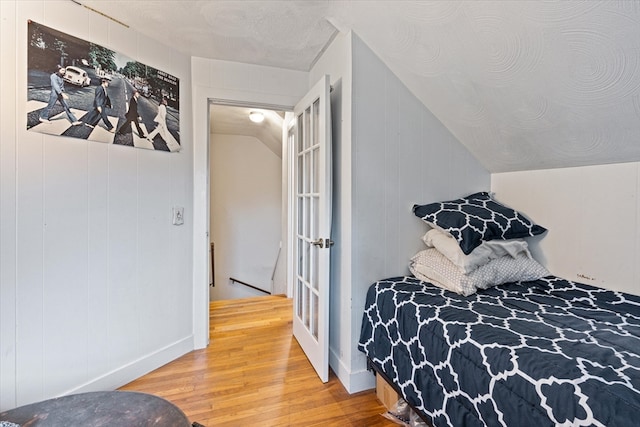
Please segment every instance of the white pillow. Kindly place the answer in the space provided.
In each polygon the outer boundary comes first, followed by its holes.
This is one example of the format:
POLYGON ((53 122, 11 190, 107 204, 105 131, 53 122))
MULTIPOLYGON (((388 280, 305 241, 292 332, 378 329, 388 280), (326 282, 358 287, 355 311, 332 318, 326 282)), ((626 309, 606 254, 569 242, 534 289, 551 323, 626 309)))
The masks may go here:
POLYGON ((415 277, 456 293, 466 296, 473 294, 478 289, 486 289, 493 286, 511 282, 536 280, 549 275, 549 271, 528 255, 521 253, 514 257, 507 255, 492 260, 468 274, 465 274, 435 248, 430 248, 419 252, 410 260, 409 269, 415 277))
POLYGON ((434 228, 426 233, 421 240, 430 248, 435 248, 465 273, 469 273, 493 259, 508 255, 515 257, 519 254, 523 253, 529 257, 531 256, 528 250, 527 242, 523 238, 504 240, 492 240, 484 242, 476 248, 468 255, 464 254, 455 238, 448 233, 440 229, 434 228))

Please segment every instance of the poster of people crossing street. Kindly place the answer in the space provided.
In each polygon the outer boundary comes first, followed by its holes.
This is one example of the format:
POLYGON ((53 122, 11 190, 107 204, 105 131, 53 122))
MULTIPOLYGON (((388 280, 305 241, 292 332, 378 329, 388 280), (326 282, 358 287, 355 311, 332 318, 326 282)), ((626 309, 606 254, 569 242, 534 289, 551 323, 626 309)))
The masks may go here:
POLYGON ((27 130, 52 135, 58 135, 112 144, 148 149, 175 152, 180 150, 179 89, 179 78, 104 47, 72 36, 29 20, 28 25, 28 49, 27 130))

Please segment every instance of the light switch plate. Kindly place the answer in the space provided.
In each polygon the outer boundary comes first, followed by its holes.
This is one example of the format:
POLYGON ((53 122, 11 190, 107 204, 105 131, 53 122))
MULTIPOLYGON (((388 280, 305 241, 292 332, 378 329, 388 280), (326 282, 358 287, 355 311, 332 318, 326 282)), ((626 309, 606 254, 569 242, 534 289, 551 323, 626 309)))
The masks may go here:
POLYGON ((182 225, 184 222, 184 216, 183 218, 184 213, 184 209, 183 207, 175 206, 177 207, 173 207, 172 211, 173 215, 172 214, 173 220, 173 225, 182 225))

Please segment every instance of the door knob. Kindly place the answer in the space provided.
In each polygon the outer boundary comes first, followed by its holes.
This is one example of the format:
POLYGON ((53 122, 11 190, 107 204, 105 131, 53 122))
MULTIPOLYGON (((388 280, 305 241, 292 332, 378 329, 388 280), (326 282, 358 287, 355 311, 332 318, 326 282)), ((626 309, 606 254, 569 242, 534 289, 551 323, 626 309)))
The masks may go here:
POLYGON ((316 240, 311 242, 312 245, 317 246, 321 248, 325 247, 324 246, 324 239, 320 238, 316 240))

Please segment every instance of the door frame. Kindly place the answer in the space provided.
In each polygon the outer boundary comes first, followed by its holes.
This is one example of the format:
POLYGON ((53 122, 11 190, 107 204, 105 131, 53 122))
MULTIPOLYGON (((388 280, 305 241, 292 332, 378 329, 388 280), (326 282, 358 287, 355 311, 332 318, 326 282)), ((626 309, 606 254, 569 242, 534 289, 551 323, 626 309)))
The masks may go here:
MULTIPOLYGON (((291 201, 287 195, 289 176, 291 172, 288 162, 288 143, 285 130, 286 124, 288 119, 293 116, 293 107, 289 106, 252 102, 213 98, 209 98, 208 106, 207 129, 210 130, 211 112, 211 105, 227 107, 237 107, 260 110, 284 112, 285 116, 283 119, 283 130, 280 137, 280 141, 282 149, 281 168, 281 216, 280 220, 281 224, 281 245, 284 245, 280 252, 281 262, 283 257, 285 264, 285 278, 287 281, 287 297, 292 297, 292 286, 289 282, 289 265, 292 259, 289 255, 289 247, 288 240, 290 237, 290 205, 291 201)), ((209 131, 207 146, 207 161, 210 161, 210 138, 211 134, 209 131)), ((211 171, 210 164, 207 173, 207 184, 210 185, 211 181, 211 171)), ((210 239, 211 231, 209 228, 211 211, 209 212, 209 222, 207 225, 207 235, 210 239)), ((207 196, 210 210, 210 201, 211 192, 210 187, 207 196)))
MULTIPOLYGON (((195 349, 205 348, 209 343, 209 276, 210 260, 209 256, 210 234, 210 181, 211 177, 210 162, 210 145, 211 141, 210 126, 210 108, 211 104, 226 106, 230 106, 282 111, 292 114, 293 106, 226 98, 207 97, 199 102, 206 101, 206 117, 202 120, 198 120, 197 114, 194 120, 194 127, 203 126, 206 130, 206 144, 200 144, 194 143, 194 189, 193 234, 194 238, 193 247, 193 262, 194 266, 193 275, 193 305, 194 309, 193 318, 194 344, 195 349), (203 236, 206 241, 201 245, 203 236), (206 245, 206 251, 202 249, 206 245)), ((287 239, 289 234, 289 208, 290 202, 285 192, 287 187, 283 186, 283 198, 286 202, 282 214, 288 216, 282 225, 286 228, 287 239)), ((287 160, 288 156, 288 144, 283 144, 283 175, 283 181, 288 182, 289 165, 287 160)), ((283 242, 287 247, 287 257, 285 261, 287 266, 285 271, 289 272, 288 242, 283 242)), ((288 297, 293 286, 287 283, 288 297)))
MULTIPOLYGON (((290 91, 276 81, 275 91, 259 91, 249 85, 246 89, 242 84, 234 86, 232 83, 228 88, 217 86, 205 78, 200 84, 193 83, 192 101, 187 113, 192 112, 193 116, 191 135, 185 134, 185 141, 192 141, 192 144, 185 144, 180 154, 188 156, 193 166, 193 175, 192 212, 185 213, 187 227, 190 213, 192 220, 192 311, 193 349, 204 349, 209 343, 209 270, 210 266, 209 251, 209 207, 210 203, 209 172, 209 145, 210 141, 209 126, 210 105, 212 101, 221 101, 226 100, 230 102, 269 106, 269 109, 279 109, 283 111, 293 111, 293 107, 308 89, 308 82, 295 78, 287 81, 299 89, 290 91)), ((264 80, 268 82, 273 80, 272 69, 259 69, 267 75, 264 80)), ((228 71, 223 66, 221 71, 228 71)))

